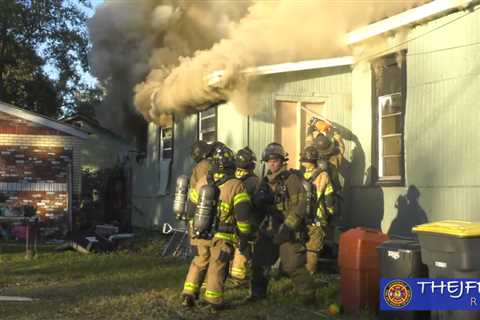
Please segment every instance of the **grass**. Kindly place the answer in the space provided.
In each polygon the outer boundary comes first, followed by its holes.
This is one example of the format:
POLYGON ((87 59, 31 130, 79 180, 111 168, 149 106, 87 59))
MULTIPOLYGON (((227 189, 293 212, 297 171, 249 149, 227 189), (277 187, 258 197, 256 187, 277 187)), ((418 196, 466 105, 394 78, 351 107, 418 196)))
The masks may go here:
MULTIPOLYGON (((34 302, 0 302, 0 318, 4 320, 39 319, 117 319, 252 319, 262 320, 279 319, 334 319, 325 317, 325 310, 329 304, 338 301, 338 281, 328 275, 321 275, 316 305, 305 306, 295 299, 290 280, 284 278, 272 282, 268 300, 249 304, 238 304, 214 315, 201 306, 187 311, 180 306, 180 295, 189 262, 175 258, 164 258, 160 256, 162 241, 143 241, 134 250, 117 252, 109 254, 97 254, 83 255, 72 251, 54 252, 54 246, 41 246, 37 257, 26 261, 23 245, 12 243, 0 245, 0 296, 21 296, 33 298, 34 302)), ((246 297, 249 291, 245 288, 226 290, 226 300, 235 303, 246 297)), ((343 315, 335 319, 374 319, 365 314, 349 318, 343 315)))

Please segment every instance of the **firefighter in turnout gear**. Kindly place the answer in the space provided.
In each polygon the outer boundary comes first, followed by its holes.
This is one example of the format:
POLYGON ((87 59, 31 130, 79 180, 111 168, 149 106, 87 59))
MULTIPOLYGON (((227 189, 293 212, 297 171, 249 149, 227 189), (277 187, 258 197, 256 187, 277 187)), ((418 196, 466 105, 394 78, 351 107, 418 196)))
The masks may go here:
MULTIPOLYGON (((258 176, 254 174, 256 156, 250 148, 246 147, 237 152, 235 159, 235 167, 236 165, 235 177, 243 182, 244 185, 249 196, 252 197, 258 186, 259 180, 258 176)), ((241 285, 246 281, 248 261, 249 257, 242 254, 238 247, 235 250, 233 259, 231 263, 230 273, 231 281, 234 287, 235 286, 241 285)))
POLYGON ((314 147, 310 146, 304 149, 300 156, 301 165, 304 169, 304 178, 309 185, 307 187, 307 210, 308 222, 307 226, 308 230, 308 240, 306 244, 307 252, 307 261, 306 266, 308 271, 313 275, 317 270, 318 255, 323 247, 326 233, 326 227, 330 218, 334 213, 335 209, 334 202, 334 189, 329 177, 328 168, 326 157, 332 152, 333 143, 326 148, 318 150, 314 147))
POLYGON ((313 302, 314 294, 313 279, 306 269, 306 251, 305 246, 306 236, 306 194, 300 177, 286 168, 287 154, 282 146, 277 143, 269 143, 262 155, 262 161, 266 162, 268 169, 267 175, 263 178, 257 191, 252 198, 255 209, 264 216, 259 227, 257 239, 255 243, 252 258, 252 271, 249 301, 254 301, 266 297, 269 279, 268 272, 271 266, 280 258, 281 271, 292 279, 297 296, 305 302, 313 302))
POLYGON ((191 154, 192 158, 196 164, 192 170, 192 174, 190 178, 190 186, 194 187, 197 183, 197 182, 201 177, 206 176, 211 167, 211 163, 209 158, 213 150, 213 146, 205 142, 206 141, 199 140, 192 145, 191 154))
POLYGON ((329 156, 328 161, 338 169, 342 162, 345 150, 345 145, 344 140, 340 133, 336 130, 331 122, 326 119, 316 117, 312 117, 308 124, 308 133, 306 139, 306 146, 315 145, 317 142, 317 137, 325 136, 333 140, 334 145, 334 149, 329 156))
POLYGON ((246 250, 251 231, 249 216, 251 209, 250 199, 242 182, 234 177, 234 154, 228 147, 220 146, 213 151, 212 160, 212 169, 206 177, 200 178, 195 187, 196 192, 190 195, 194 195, 189 199, 196 208, 192 223, 192 236, 196 241, 193 246, 195 255, 192 261, 184 284, 182 305, 192 307, 199 294, 200 287, 206 277, 206 283, 205 300, 215 309, 221 309, 224 304, 224 280, 228 271, 228 264, 232 257, 235 243, 239 243, 240 251, 246 250))

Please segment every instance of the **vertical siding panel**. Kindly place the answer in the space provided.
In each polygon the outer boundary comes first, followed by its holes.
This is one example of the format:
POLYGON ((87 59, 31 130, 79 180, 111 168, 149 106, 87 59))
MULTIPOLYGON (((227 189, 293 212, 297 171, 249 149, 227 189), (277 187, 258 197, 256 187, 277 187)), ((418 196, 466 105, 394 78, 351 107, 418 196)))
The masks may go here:
POLYGON ((408 73, 406 136, 406 163, 409 183, 415 184, 421 191, 421 202, 427 210, 431 221, 449 218, 480 220, 478 209, 480 193, 480 170, 477 163, 480 152, 480 145, 474 142, 480 140, 478 102, 480 98, 480 64, 478 43, 480 39, 479 29, 480 13, 476 11, 453 22, 466 12, 460 12, 438 19, 413 30, 410 35, 409 52, 407 61, 408 73))

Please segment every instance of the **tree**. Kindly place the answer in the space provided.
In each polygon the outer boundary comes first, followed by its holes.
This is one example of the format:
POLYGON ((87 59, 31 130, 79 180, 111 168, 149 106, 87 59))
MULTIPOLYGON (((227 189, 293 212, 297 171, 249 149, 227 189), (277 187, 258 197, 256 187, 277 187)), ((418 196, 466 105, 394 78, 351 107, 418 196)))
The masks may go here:
POLYGON ((0 100, 51 116, 58 116, 61 112, 61 107, 71 107, 75 102, 74 93, 81 80, 80 73, 88 71, 87 53, 89 49, 89 43, 86 23, 87 18, 81 7, 91 8, 89 0, 79 0, 75 1, 63 0, 1 0, 0 5, 0 100), (53 79, 47 75, 44 69, 47 65, 54 70, 57 76, 53 79))

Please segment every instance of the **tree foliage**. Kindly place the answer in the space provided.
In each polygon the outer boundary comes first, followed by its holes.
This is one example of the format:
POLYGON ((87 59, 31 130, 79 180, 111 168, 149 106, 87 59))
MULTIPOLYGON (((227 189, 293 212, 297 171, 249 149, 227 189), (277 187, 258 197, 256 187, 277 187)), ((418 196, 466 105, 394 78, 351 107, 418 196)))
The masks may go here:
POLYGON ((81 72, 88 71, 87 53, 89 49, 89 44, 86 24, 87 18, 83 9, 91 7, 89 0, 1 0, 0 5, 0 100, 51 116, 56 116, 60 114, 60 107, 72 107, 75 102, 74 93, 81 84, 81 72), (48 66, 56 76, 53 80, 43 69, 48 66))

